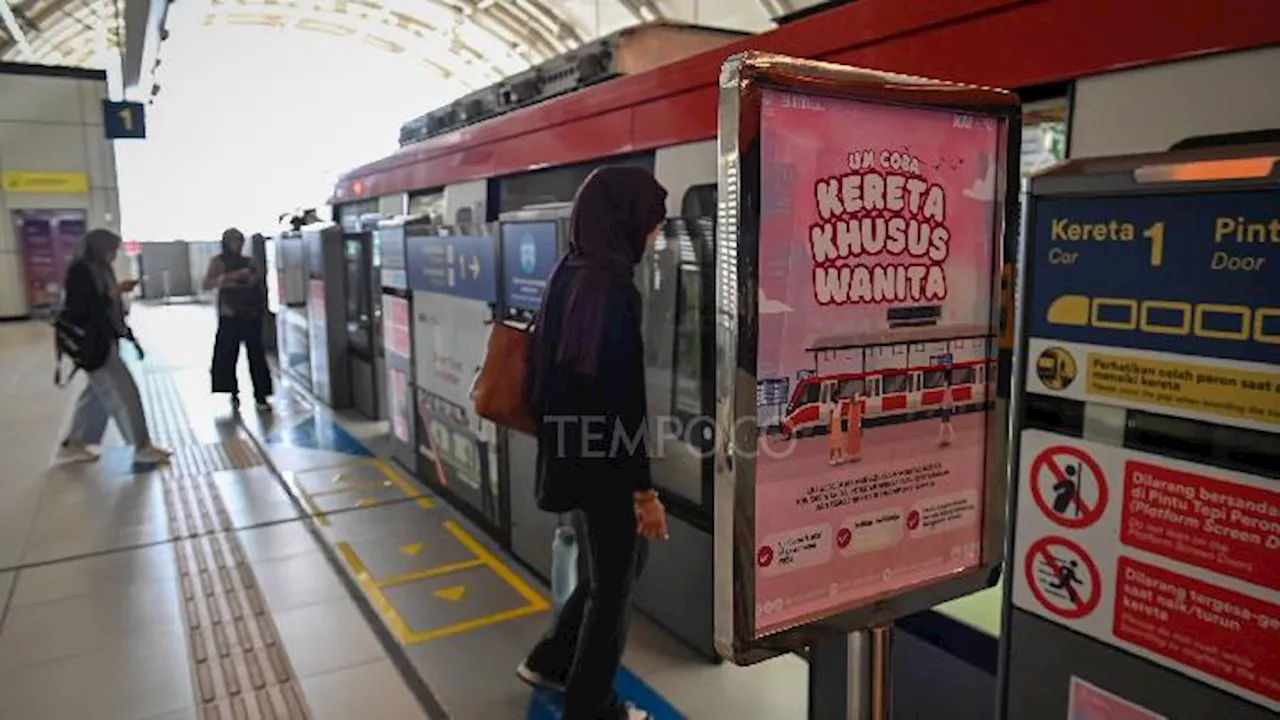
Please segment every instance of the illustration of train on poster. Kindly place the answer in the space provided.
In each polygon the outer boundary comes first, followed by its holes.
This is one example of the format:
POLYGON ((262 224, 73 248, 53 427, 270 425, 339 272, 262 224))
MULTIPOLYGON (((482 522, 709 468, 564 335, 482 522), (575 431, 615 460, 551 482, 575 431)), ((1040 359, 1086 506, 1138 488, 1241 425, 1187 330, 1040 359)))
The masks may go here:
POLYGON ((979 565, 989 409, 994 398, 995 350, 992 317, 999 125, 995 119, 766 90, 762 101, 757 423, 759 427, 756 485, 756 631, 760 633, 813 619, 866 600, 979 565))

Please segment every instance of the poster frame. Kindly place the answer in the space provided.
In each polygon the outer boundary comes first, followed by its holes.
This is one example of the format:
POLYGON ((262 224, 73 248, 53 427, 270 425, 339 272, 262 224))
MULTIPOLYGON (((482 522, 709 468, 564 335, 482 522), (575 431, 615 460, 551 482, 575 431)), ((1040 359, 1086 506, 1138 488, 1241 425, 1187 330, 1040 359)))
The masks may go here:
MULTIPOLYGON (((1280 184, 1280 142, 1267 142, 1094 158, 1070 158, 1033 176, 1027 189, 1025 220, 1027 231, 1018 239, 1013 360, 1009 413, 1009 450, 1010 484, 1007 550, 1012 560, 1018 531, 1017 514, 1023 432, 1034 427, 1026 422, 1028 374, 1033 301, 1026 289, 1034 283, 1035 228, 1041 200, 1126 198, 1168 195, 1214 194, 1274 189, 1280 184)), ((1105 653, 1134 660, 1143 670, 1126 682, 1142 684, 1152 677, 1171 677, 1180 682, 1206 686, 1221 696, 1211 701, 1229 713, 1236 702, 1252 711, 1268 711, 1254 701, 1185 672, 1177 666, 1153 661, 1124 647, 1087 635, 1066 624, 1045 619, 1014 605, 1014 582, 1007 582, 1002 591, 1001 634, 997 671, 996 718, 1011 718, 1012 674, 1015 616, 1032 618, 1060 633, 1086 639, 1090 653, 1105 653)), ((1081 405, 1078 433, 1054 429, 1066 441, 1081 440, 1219 469, 1263 475, 1255 470, 1212 465, 1147 448, 1130 448, 1124 438, 1131 414, 1162 415, 1158 409, 1143 410, 1093 401, 1044 396, 1054 405, 1081 405)), ((1193 421, 1201 425, 1229 427, 1203 418, 1193 421)), ((1041 645, 1047 655, 1055 650, 1041 645)))
POLYGON ((758 263, 761 162, 759 141, 763 90, 767 88, 813 97, 831 97, 875 104, 957 112, 996 120, 998 130, 990 286, 990 333, 994 343, 1000 323, 1000 269, 1005 235, 1018 232, 1020 101, 1015 94, 1000 90, 851 67, 750 50, 727 58, 719 78, 718 129, 718 225, 716 235, 716 420, 714 534, 715 584, 715 646, 720 656, 736 664, 747 665, 808 647, 824 639, 866 630, 996 584, 1004 557, 1007 464, 997 456, 998 436, 1005 428, 998 412, 988 409, 985 483, 982 504, 982 546, 978 564, 971 569, 913 587, 854 603, 816 620, 800 622, 757 638, 755 623, 755 523, 756 463, 738 448, 756 448, 755 408, 758 328, 758 263))

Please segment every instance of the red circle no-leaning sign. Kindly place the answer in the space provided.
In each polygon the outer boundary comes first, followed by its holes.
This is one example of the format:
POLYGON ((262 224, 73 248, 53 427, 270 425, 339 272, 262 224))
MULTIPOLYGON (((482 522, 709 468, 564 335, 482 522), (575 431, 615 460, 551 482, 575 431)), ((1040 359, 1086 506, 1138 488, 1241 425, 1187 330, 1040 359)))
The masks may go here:
POLYGON ((1095 563, 1079 545, 1061 537, 1047 536, 1035 541, 1028 550, 1024 562, 1025 577, 1033 595, 1048 612, 1068 620, 1080 619, 1090 614, 1098 605, 1102 594, 1100 574, 1095 563))
POLYGON ((1105 476, 1096 461, 1082 450, 1064 444, 1042 450, 1032 462, 1029 475, 1032 495, 1037 505, 1047 518, 1056 524, 1069 529, 1079 529, 1091 526, 1102 517, 1110 496, 1105 476))

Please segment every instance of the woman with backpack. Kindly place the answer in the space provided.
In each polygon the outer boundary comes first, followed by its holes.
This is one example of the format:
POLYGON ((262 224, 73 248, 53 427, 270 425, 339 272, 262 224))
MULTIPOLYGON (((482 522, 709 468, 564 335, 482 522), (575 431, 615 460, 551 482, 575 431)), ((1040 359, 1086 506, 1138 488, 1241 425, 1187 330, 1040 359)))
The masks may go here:
POLYGON ((125 440, 134 446, 134 461, 141 464, 165 463, 172 452, 152 443, 138 387, 119 350, 120 339, 130 340, 142 352, 126 323, 122 297, 136 287, 136 281, 118 282, 111 266, 122 244, 120 236, 110 230, 94 229, 86 234, 65 276, 65 304, 58 324, 75 329, 77 343, 76 365, 87 373, 88 383, 77 400, 70 430, 59 450, 60 460, 89 463, 99 457, 89 446, 101 444, 109 418, 115 420, 125 440))
POLYGON ((242 254, 246 238, 238 229, 230 228, 222 234, 222 253, 211 259, 203 285, 206 290, 217 289, 219 321, 211 366, 212 393, 230 393, 233 410, 240 407, 237 367, 240 345, 245 346, 258 411, 271 411, 269 399, 273 392, 272 379, 267 361, 263 335, 266 310, 265 275, 252 260, 242 254))

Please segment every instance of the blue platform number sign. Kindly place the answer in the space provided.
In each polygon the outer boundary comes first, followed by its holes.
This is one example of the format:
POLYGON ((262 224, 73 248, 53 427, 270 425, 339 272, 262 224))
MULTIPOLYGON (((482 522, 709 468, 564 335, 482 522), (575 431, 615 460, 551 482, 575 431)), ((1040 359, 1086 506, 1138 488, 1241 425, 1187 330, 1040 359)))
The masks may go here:
POLYGON ((106 138, 111 140, 120 139, 144 139, 146 135, 146 126, 145 107, 142 103, 123 101, 103 100, 103 121, 106 138))
POLYGON ((507 307, 524 310, 538 310, 547 279, 558 258, 556 222, 551 221, 505 223, 502 228, 505 300, 507 307))

